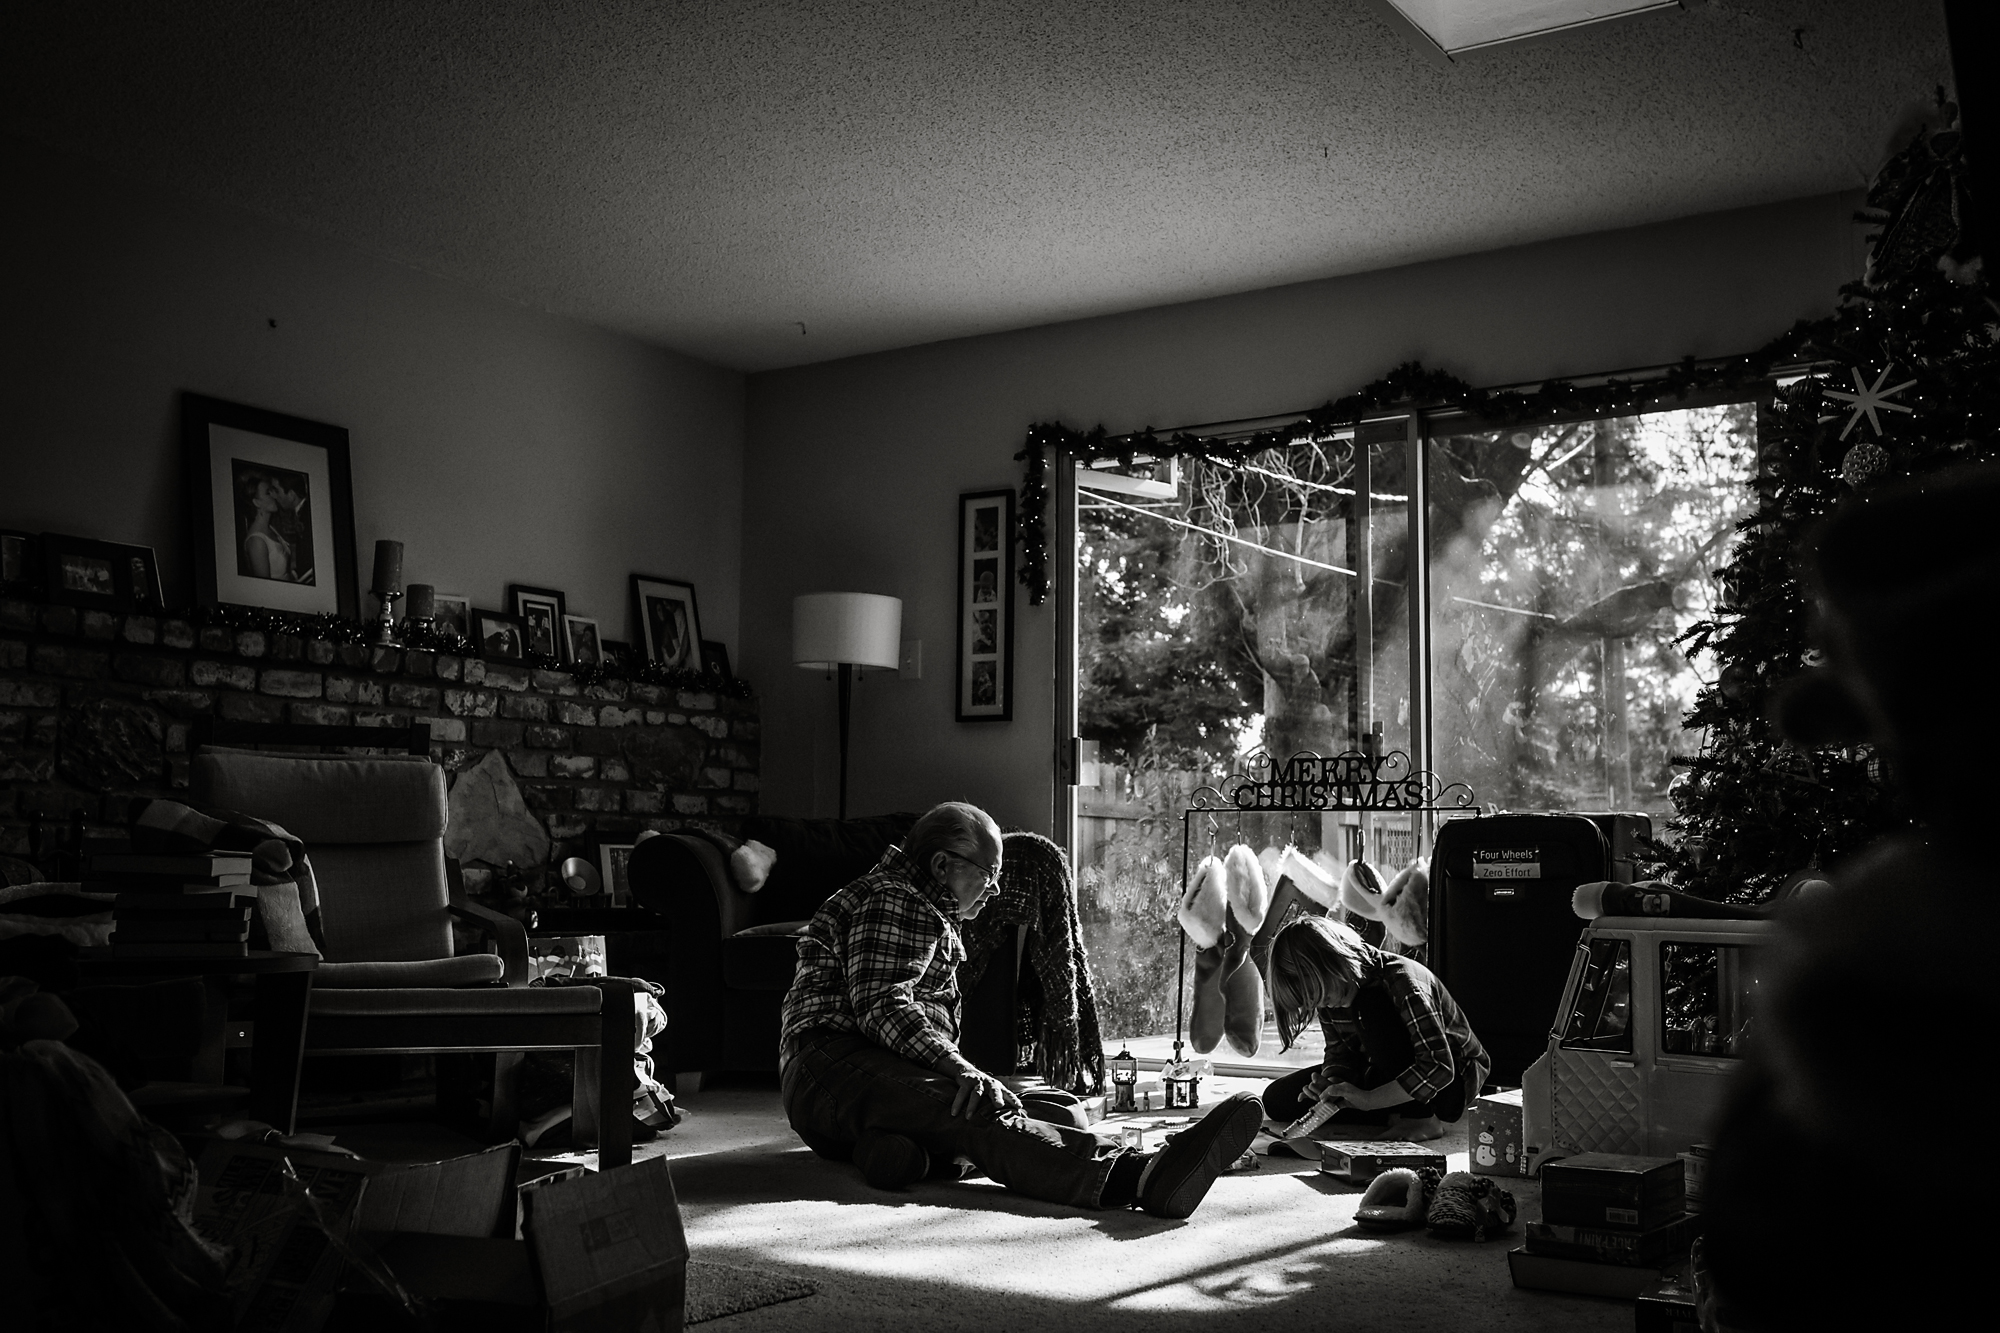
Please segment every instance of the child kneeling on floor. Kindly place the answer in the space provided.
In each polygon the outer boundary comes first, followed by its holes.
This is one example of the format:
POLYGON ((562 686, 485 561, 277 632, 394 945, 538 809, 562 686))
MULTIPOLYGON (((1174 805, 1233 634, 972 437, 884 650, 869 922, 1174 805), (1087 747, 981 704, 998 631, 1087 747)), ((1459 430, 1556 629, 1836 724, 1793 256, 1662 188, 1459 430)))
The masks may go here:
POLYGON ((1327 917, 1307 916, 1287 925, 1274 939, 1270 955, 1270 983, 1283 1049, 1290 1049, 1307 1019, 1315 1013, 1325 1034, 1326 1052, 1321 1066, 1296 1071, 1269 1084, 1262 1097, 1270 1119, 1292 1126, 1310 1111, 1324 1125, 1393 1131, 1396 1137, 1417 1140, 1442 1137, 1442 1121, 1457 1121, 1482 1090, 1492 1063, 1463 1013, 1439 979, 1422 964, 1369 946, 1351 929, 1327 917))

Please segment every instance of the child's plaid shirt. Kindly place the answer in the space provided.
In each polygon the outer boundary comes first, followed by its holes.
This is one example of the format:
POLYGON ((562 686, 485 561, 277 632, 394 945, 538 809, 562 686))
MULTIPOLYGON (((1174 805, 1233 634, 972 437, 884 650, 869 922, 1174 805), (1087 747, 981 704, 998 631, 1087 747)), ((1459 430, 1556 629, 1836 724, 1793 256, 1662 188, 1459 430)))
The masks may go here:
POLYGON ((916 867, 899 847, 890 847, 872 872, 840 889, 821 906, 799 939, 797 971, 782 1008, 781 1064, 789 1063, 807 1032, 828 1029, 856 1033, 906 1059, 931 1069, 942 1058, 956 1056, 960 1016, 958 970, 967 955, 956 924, 956 902, 949 890, 916 867))

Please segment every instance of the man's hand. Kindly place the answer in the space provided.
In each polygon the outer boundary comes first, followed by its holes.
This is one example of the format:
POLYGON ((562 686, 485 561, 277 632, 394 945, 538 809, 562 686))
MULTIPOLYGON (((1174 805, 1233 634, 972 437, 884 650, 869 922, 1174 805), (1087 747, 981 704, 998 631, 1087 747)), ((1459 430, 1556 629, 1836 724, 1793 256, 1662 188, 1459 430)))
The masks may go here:
POLYGON ((963 1070, 956 1073, 958 1086, 951 1109, 952 1116, 964 1115, 970 1118, 982 1113, 997 1115, 1009 1110, 1021 1110, 1021 1103, 1018 1097, 994 1076, 978 1070, 963 1070))

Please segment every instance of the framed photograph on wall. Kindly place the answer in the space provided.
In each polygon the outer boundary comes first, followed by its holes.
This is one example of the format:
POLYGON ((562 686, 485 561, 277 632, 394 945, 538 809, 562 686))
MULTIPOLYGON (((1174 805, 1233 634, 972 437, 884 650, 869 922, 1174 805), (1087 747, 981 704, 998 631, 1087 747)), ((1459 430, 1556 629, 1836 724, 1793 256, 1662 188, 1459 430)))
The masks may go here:
POLYGON ((694 588, 690 583, 633 573, 631 580, 634 615, 646 660, 695 671, 703 670, 699 621, 694 588))
POLYGON ((1013 696, 1014 492, 1008 488, 960 495, 957 678, 957 721, 1011 721, 1013 696))
POLYGON ((632 902, 628 870, 633 844, 601 844, 599 850, 603 892, 610 896, 612 906, 624 906, 632 902))
POLYGON ((0 530, 0 594, 40 595, 43 590, 39 576, 39 538, 33 534, 10 530, 0 530))
POLYGON ((182 410, 197 603, 225 603, 306 614, 334 614, 359 619, 360 603, 356 572, 348 436, 344 428, 184 392, 182 410))
POLYGON ((41 538, 40 565, 43 577, 43 596, 50 602, 117 612, 133 611, 156 613, 163 609, 154 548, 106 542, 45 532, 41 538))
POLYGON ((433 626, 440 632, 451 631, 466 639, 473 639, 472 608, 468 597, 464 594, 437 592, 434 596, 433 626))
POLYGON ((604 652, 596 619, 565 614, 563 618, 564 636, 564 657, 567 662, 581 666, 599 666, 604 664, 604 652))
POLYGON ((520 618, 510 614, 476 609, 471 612, 474 631, 472 636, 482 656, 489 661, 518 661, 523 658, 526 644, 525 628, 520 618))
POLYGON ((564 594, 556 590, 509 584, 507 591, 508 610, 522 621, 527 652, 560 659, 564 656, 563 623, 566 607, 564 594))

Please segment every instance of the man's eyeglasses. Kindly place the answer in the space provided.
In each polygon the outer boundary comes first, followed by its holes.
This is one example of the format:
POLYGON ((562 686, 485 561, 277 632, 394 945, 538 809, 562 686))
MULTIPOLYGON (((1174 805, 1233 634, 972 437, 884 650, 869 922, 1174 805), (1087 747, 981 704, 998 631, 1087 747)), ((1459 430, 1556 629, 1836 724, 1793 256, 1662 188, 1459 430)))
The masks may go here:
POLYGON ((945 854, 966 864, 980 871, 984 879, 985 887, 989 889, 998 889, 1000 878, 1000 871, 997 867, 990 870, 980 863, 958 853, 946 850, 945 854))

